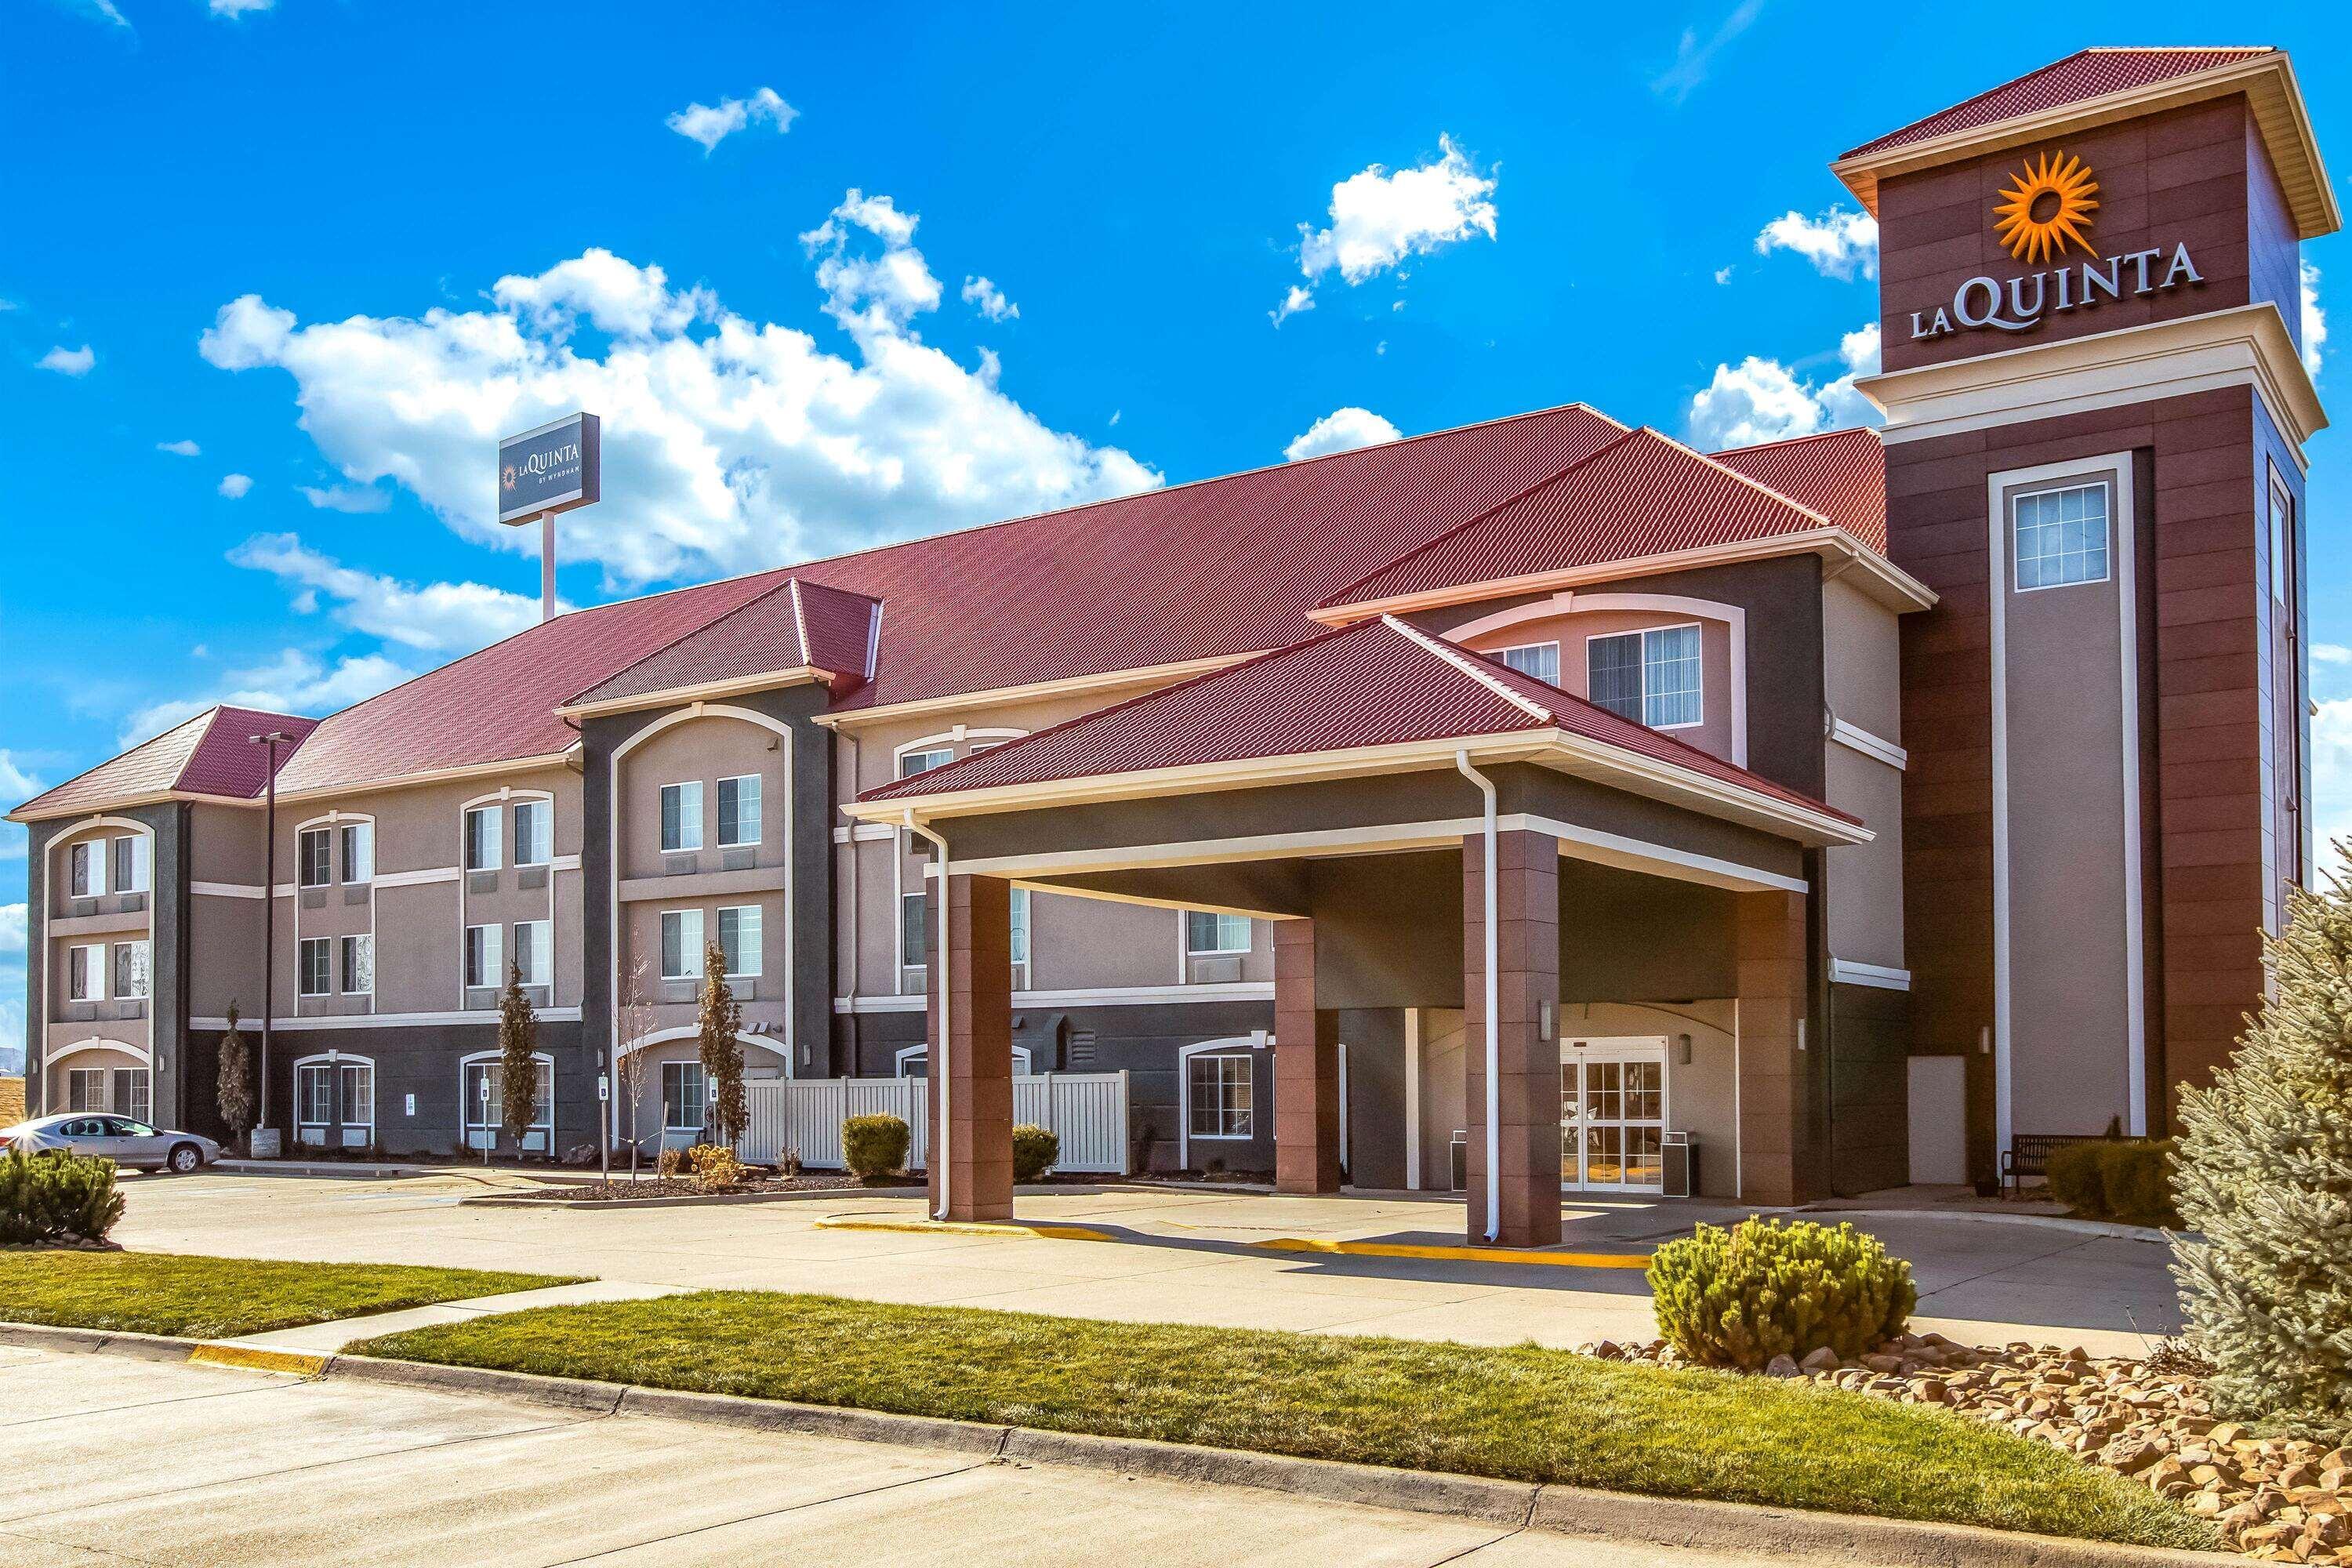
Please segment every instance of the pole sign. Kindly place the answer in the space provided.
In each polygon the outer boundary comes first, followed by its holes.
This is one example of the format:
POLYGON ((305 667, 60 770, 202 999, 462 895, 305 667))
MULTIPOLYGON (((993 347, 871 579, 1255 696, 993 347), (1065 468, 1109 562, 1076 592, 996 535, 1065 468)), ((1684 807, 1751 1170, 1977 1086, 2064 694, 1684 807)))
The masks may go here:
POLYGON ((595 414, 581 413, 501 440, 499 451, 499 523, 518 524, 541 516, 593 503, 600 499, 601 423, 595 414))

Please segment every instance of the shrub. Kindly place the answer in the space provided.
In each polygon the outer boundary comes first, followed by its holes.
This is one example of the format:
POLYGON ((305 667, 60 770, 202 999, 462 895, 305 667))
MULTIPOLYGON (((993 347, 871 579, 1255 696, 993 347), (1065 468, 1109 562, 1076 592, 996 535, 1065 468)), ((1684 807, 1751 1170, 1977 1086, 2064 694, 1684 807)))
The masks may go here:
POLYGON ((695 1146, 686 1152, 696 1178, 705 1189, 715 1191, 728 1190, 741 1185, 745 1178, 745 1168, 733 1150, 724 1145, 706 1144, 695 1146))
POLYGON ((1778 1354, 1799 1359, 1824 1346, 1844 1359, 1855 1358, 1902 1331, 1917 1298, 1907 1262, 1892 1258, 1876 1240, 1843 1223, 1833 1229, 1809 1222, 1785 1224, 1752 1216, 1728 1230, 1701 1224, 1693 1236, 1660 1246, 1647 1268, 1660 1331, 1682 1355, 1705 1364, 1761 1370, 1778 1354))
POLYGON ((906 1121, 895 1115, 884 1113, 855 1116, 845 1119, 841 1126, 845 1163, 854 1173, 869 1182, 902 1169, 910 1146, 910 1131, 906 1121))
POLYGON ((1057 1134, 1046 1128, 1034 1124, 1019 1124, 1012 1130, 1013 1174, 1016 1182, 1033 1182, 1045 1174, 1059 1159, 1059 1142, 1057 1134))
POLYGON ((2065 1145, 2049 1153, 2045 1164, 2047 1191, 2053 1199, 2081 1214, 2096 1215, 2104 1207, 2105 1198, 2101 1163, 2102 1142, 2086 1142, 2065 1145))
POLYGON ((2172 1141, 2110 1138, 2067 1145, 2051 1153, 2046 1166, 2049 1193, 2081 1216, 2147 1224, 2178 1224, 2173 1208, 2169 1168, 2176 1147, 2172 1141))
POLYGON ((2340 1426, 2352 1418, 2352 1227, 2345 1224, 2346 1194, 2352 1192, 2352 893, 2344 880, 2345 843, 2336 844, 2336 868, 2322 888, 2290 892, 2286 930, 2263 944, 2275 985, 2209 1089, 2183 1089, 2174 1188, 2180 1216, 2200 1237, 2175 1237, 2175 1268, 2194 1346, 2215 1364, 2212 1395, 2221 1412, 2340 1426))
POLYGON ((113 1161, 60 1152, 32 1154, 14 1149, 0 1158, 0 1243, 20 1244, 103 1240, 123 1212, 124 1202, 115 1186, 116 1168, 113 1161))
POLYGON ((691 1168, 686 1150, 674 1146, 665 1146, 659 1150, 656 1161, 656 1175, 665 1179, 676 1178, 691 1168))

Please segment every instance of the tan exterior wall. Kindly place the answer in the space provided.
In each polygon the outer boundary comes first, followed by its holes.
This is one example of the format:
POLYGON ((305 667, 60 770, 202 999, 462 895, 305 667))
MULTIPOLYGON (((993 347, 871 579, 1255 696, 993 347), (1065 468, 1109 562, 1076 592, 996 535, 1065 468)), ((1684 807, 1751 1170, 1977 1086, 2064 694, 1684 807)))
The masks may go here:
POLYGON ((1830 803, 1862 818, 1876 837, 1870 844, 1832 847, 1825 852, 1827 895, 1825 913, 1831 954, 1836 959, 1892 969, 1907 969, 1904 935, 1902 773, 1885 763, 1834 742, 1824 748, 1830 803))
POLYGON ((1731 626, 1724 620, 1676 610, 1599 610, 1533 618, 1461 638, 1465 645, 1490 656, 1507 648, 1546 643, 1559 645, 1560 688, 1579 697, 1589 696, 1588 640, 1595 637, 1696 622, 1701 626, 1702 670, 1702 722, 1696 726, 1676 727, 1664 731, 1715 756, 1736 761, 1734 747, 1731 626))
POLYGON ((1897 615, 1847 583, 1834 580, 1823 585, 1824 682, 1828 701, 1834 715, 1891 743, 1901 744, 1900 663, 1900 623, 1897 615))
POLYGON ((152 1049, 151 996, 124 995, 123 979, 131 946, 149 943, 149 992, 154 973, 152 948, 153 841, 146 827, 101 816, 84 826, 58 835, 44 849, 46 898, 37 952, 29 956, 43 966, 43 1059, 70 1046, 93 1039, 118 1041, 144 1054, 152 1049), (138 840, 148 861, 148 888, 142 891, 102 891, 87 898, 71 897, 71 858, 76 845, 104 845, 101 889, 111 889, 123 839, 138 840), (103 995, 89 1001, 72 1000, 68 982, 73 950, 79 947, 97 949, 90 960, 99 965, 103 995))

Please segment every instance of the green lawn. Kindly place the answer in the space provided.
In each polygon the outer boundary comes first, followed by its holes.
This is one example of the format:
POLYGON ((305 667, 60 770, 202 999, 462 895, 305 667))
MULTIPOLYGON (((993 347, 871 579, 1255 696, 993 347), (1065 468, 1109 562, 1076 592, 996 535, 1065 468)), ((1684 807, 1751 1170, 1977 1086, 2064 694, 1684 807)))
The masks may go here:
POLYGON ((569 1283, 567 1278, 421 1267, 299 1263, 131 1252, 30 1251, 0 1253, 0 1321, 204 1338, 231 1337, 439 1302, 569 1283))
POLYGON ((1110 1322, 973 1310, 898 1306, 773 1292, 731 1291, 528 1311, 391 1335, 350 1347, 360 1353, 1547 1482, 1969 1524, 2152 1545, 2210 1546, 2209 1529, 2148 1492, 2038 1445, 1949 1414, 1805 1384, 1619 1365, 1529 1346, 1493 1349, 1391 1340, 1110 1322))

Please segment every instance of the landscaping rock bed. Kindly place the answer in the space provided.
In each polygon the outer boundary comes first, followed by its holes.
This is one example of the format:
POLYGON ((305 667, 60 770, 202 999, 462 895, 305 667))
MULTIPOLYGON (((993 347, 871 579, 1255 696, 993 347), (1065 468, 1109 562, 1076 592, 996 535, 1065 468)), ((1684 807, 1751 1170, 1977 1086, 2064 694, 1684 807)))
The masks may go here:
MULTIPOLYGON (((2053 1446, 2136 1480, 2218 1525, 2228 1546, 2255 1560, 2352 1566, 2352 1446, 2255 1435, 2242 1424, 2216 1419, 2194 1363, 2168 1348, 2148 1360, 2091 1357, 2084 1351, 2015 1342, 1996 1350, 1961 1345, 1938 1334, 1906 1334, 1855 1362, 1843 1362, 1825 1349, 1800 1362, 1777 1357, 1766 1375, 1801 1379, 1904 1402, 1940 1405, 2053 1446)), ((1686 1364, 1664 1341, 1623 1345, 1603 1341, 1577 1348, 1601 1359, 1672 1366, 1686 1364)))
POLYGON ((693 1177, 618 1177, 609 1184, 594 1182, 569 1182, 533 1192, 501 1194, 506 1200, 574 1203, 730 1196, 764 1194, 825 1191, 903 1191, 921 1188, 920 1180, 890 1180, 870 1184, 845 1172, 816 1172, 791 1177, 757 1176, 723 1187, 708 1187, 693 1177))

